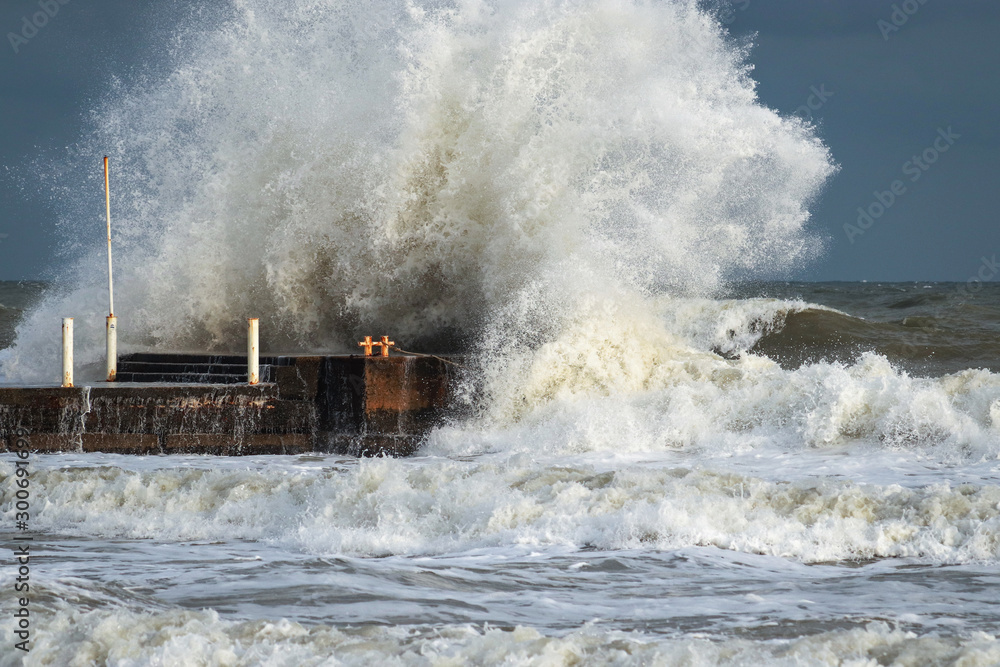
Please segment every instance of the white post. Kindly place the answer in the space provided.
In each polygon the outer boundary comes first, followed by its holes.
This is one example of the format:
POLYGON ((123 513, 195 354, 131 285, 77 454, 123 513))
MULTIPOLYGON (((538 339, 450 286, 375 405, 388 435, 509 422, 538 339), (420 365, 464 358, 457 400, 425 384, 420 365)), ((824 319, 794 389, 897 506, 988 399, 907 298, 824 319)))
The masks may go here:
POLYGON ((109 315, 114 317, 113 283, 112 272, 111 231, 110 200, 109 173, 109 168, 108 157, 104 156, 104 166, 106 197, 107 231, 108 261, 109 293, 109 315))
POLYGON ((259 318, 248 318, 248 325, 247 351, 248 355, 248 385, 255 385, 259 383, 259 318))
POLYGON ((107 364, 107 382, 115 382, 117 373, 117 317, 110 315, 106 318, 107 334, 106 340, 107 342, 106 352, 107 364))
POLYGON ((73 387, 73 318, 63 318, 62 323, 63 361, 62 387, 73 387))
POLYGON ((107 318, 106 341, 106 352, 107 382, 116 382, 117 368, 117 319, 114 314, 112 259, 111 232, 110 199, 109 172, 109 158, 104 156, 104 167, 106 198, 107 240, 108 256, 109 300, 109 314, 107 318))

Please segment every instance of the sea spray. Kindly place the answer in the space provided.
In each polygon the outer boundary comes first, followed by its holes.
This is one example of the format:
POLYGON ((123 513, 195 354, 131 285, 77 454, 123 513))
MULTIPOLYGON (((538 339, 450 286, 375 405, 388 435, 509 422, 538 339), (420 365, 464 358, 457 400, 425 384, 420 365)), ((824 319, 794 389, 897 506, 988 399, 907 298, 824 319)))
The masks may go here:
MULTIPOLYGON (((760 442, 826 447, 857 441, 892 447, 937 446, 948 459, 996 455, 1000 448, 997 376, 973 370, 937 381, 909 377, 879 355, 811 359, 806 367, 781 368, 753 352, 754 344, 812 306, 800 300, 713 299, 727 280, 792 268, 818 251, 806 208, 834 167, 827 151, 798 119, 781 117, 757 101, 745 54, 696 3, 597 0, 565 3, 312 3, 275 6, 249 2, 234 5, 215 23, 181 26, 161 77, 107 99, 97 116, 106 120, 75 150, 100 154, 112 145, 121 168, 119 292, 122 348, 239 349, 244 316, 261 316, 263 344, 269 349, 347 352, 359 331, 387 331, 408 347, 460 348, 470 353, 479 392, 477 429, 501 429, 488 446, 517 447, 502 431, 522 421, 542 450, 659 450, 681 447, 744 449, 760 442), (617 444, 601 435, 620 429, 623 415, 632 415, 633 437, 617 444), (571 446, 555 429, 579 436, 571 446)), ((75 288, 53 294, 20 325, 16 348, 4 352, 3 373, 12 381, 57 377, 58 349, 50 324, 71 313, 79 324, 77 355, 84 363, 102 358, 104 295, 99 243, 77 263, 75 288)), ((64 226, 75 230, 87 217, 73 214, 64 226)), ((468 452, 476 438, 469 436, 454 451, 468 452)))
MULTIPOLYGON (((290 349, 345 351, 358 329, 386 330, 403 340, 476 349, 484 328, 512 341, 555 336, 563 316, 590 301, 594 283, 634 301, 659 293, 709 293, 729 278, 789 269, 816 255, 819 241, 807 231, 807 206, 833 168, 827 151, 800 121, 780 116, 757 101, 744 49, 732 43, 715 20, 690 1, 646 3, 611 0, 570 2, 346 3, 329 1, 285 5, 239 2, 218 25, 180 28, 164 74, 120 91, 97 111, 98 127, 77 147, 79 153, 110 151, 121 168, 119 292, 122 346, 236 349, 242 317, 259 314, 268 345, 290 349), (531 316, 509 319, 509 309, 520 302, 531 316)), ((8 377, 26 379, 45 375, 54 353, 47 322, 69 309, 81 320, 79 358, 100 358, 100 328, 86 324, 102 310, 96 254, 79 259, 70 295, 51 298, 20 326, 17 346, 4 365, 8 377)), ((86 217, 67 214, 64 230, 79 232, 86 217)))
MULTIPOLYGON (((123 168, 119 275, 123 347, 239 349, 244 316, 260 316, 265 347, 337 351, 381 327, 399 342, 465 348, 482 392, 476 417, 437 428, 414 458, 366 459, 321 455, 258 457, 122 456, 82 452, 39 456, 32 481, 44 502, 32 520, 48 558, 32 588, 37 662, 299 664, 571 663, 604 664, 997 664, 995 568, 1000 556, 1000 377, 969 360, 995 359, 996 294, 988 284, 974 303, 957 302, 955 286, 767 285, 771 298, 724 298, 726 281, 793 267, 817 251, 805 210, 832 165, 807 125, 780 117, 756 102, 743 49, 728 42, 717 22, 691 2, 241 2, 199 13, 169 37, 170 48, 141 82, 127 81, 97 109, 102 126, 76 146, 79 155, 110 153, 123 168), (881 338, 909 344, 912 330, 948 361, 919 376, 857 342, 881 338), (838 344, 837 355, 806 353, 800 363, 758 352, 800 346, 800 322, 819 319, 811 333, 838 344)), ((100 359, 105 308, 100 233, 92 258, 81 258, 66 295, 54 295, 25 322, 3 368, 18 377, 58 377, 58 318, 77 316, 81 358, 100 359)), ((103 227, 81 183, 64 182, 60 194, 68 239, 103 227)), ((0 511, 11 526, 11 466, 0 460, 0 511)), ((2 604, 12 601, 11 576, 0 574, 2 604)))

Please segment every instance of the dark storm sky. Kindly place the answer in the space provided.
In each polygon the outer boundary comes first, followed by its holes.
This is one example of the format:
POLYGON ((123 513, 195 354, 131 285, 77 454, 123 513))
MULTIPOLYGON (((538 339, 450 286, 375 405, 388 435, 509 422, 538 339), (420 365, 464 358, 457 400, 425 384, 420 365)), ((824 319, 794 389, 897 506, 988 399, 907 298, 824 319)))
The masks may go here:
MULTIPOLYGON (((751 60, 762 103, 787 114, 811 115, 841 169, 813 206, 815 228, 829 239, 825 256, 795 278, 814 280, 965 280, 979 273, 1000 281, 1000 269, 990 269, 994 255, 1000 255, 1000 147, 996 126, 1000 111, 1000 2, 991 0, 732 0, 722 14, 735 38, 756 34, 751 60), (858 223, 860 206, 870 214, 858 223)), ((57 13, 26 42, 11 43, 9 33, 21 34, 24 19, 41 11, 38 0, 4 0, 0 14, 0 279, 27 279, 53 275, 55 251, 66 240, 58 238, 53 221, 61 205, 35 184, 47 175, 32 170, 31 164, 41 152, 57 157, 77 140, 115 76, 128 82, 153 57, 148 42, 163 43, 176 19, 188 10, 178 0, 41 0, 57 13)), ((95 201, 95 235, 103 234, 101 200, 95 201)))

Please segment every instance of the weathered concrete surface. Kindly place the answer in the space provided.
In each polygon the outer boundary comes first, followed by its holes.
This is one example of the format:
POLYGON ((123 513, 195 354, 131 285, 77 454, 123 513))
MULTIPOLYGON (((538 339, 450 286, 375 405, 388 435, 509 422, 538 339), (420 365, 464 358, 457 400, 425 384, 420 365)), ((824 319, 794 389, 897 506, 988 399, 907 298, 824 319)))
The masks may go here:
POLYGON ((258 432, 263 425, 265 412, 278 409, 277 388, 273 385, 226 385, 222 386, 204 385, 132 385, 100 384, 87 387, 64 388, 0 387, 0 433, 21 429, 33 433, 153 433, 186 432, 225 433, 258 432))
POLYGON ((96 452, 141 455, 161 454, 160 436, 149 434, 84 433, 80 436, 82 452, 96 452))
POLYGON ((11 435, 3 439, 4 451, 15 451, 15 442, 21 437, 28 442, 30 451, 41 453, 51 453, 72 451, 76 452, 81 451, 80 442, 80 436, 68 434, 35 433, 37 434, 27 434, 23 436, 11 435))
MULTIPOLYGON (((72 451, 136 454, 179 453, 228 455, 290 454, 316 450, 356 455, 406 455, 415 451, 424 435, 448 413, 455 379, 452 367, 443 359, 411 356, 372 357, 334 356, 267 357, 274 382, 251 386, 244 384, 101 383, 77 388, 0 386, 0 447, 12 447, 17 433, 26 433, 32 449, 39 452, 72 451)), ((133 364, 145 368, 136 375, 163 376, 156 368, 190 370, 192 377, 205 377, 204 368, 239 367, 232 357, 148 354, 133 364)))
MULTIPOLYGON (((251 434, 236 438, 231 435, 198 433, 194 434, 117 434, 101 433, 63 434, 41 433, 21 436, 28 444, 29 450, 40 453, 72 452, 105 453, 136 455, 179 454, 203 454, 232 456, 247 455, 267 455, 300 454, 315 450, 309 434, 251 434)), ((18 435, 5 439, 4 448, 13 452, 18 435)))
MULTIPOLYGON (((319 408, 317 428, 320 438, 335 443, 343 441, 344 437, 376 440, 376 436, 384 436, 417 438, 439 422, 449 406, 451 385, 454 380, 452 371, 448 364, 440 359, 427 357, 349 357, 325 359, 319 377, 317 404, 319 408)), ((332 444, 339 452, 341 445, 332 444)))
POLYGON ((86 392, 84 388, 34 388, 0 387, 0 436, 13 434, 19 429, 35 434, 46 433, 81 433, 86 392))
POLYGON ((163 454, 205 454, 230 456, 249 455, 276 455, 299 454, 315 450, 311 443, 311 436, 304 434, 262 434, 246 435, 237 440, 229 436, 216 434, 170 434, 165 437, 163 454))

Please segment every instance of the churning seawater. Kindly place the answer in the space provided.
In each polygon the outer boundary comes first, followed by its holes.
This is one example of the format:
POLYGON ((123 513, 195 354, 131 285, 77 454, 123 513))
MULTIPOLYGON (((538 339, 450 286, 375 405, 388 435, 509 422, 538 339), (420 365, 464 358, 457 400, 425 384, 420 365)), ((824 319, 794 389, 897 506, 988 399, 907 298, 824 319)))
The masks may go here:
MULTIPOLYGON (((823 242, 810 229, 808 207, 836 167, 811 127, 759 104, 742 45, 734 43, 696 1, 244 2, 172 30, 157 65, 95 110, 104 121, 76 147, 120 164, 116 292, 122 349, 238 349, 242 317, 260 314, 267 347, 346 352, 361 332, 386 331, 405 346, 466 352, 471 364, 467 417, 436 429, 412 459, 358 459, 327 455, 234 458, 35 455, 32 460, 32 653, 17 653, 10 614, 0 621, 0 664, 113 665, 525 664, 746 665, 988 665, 1000 663, 1000 374, 1000 288, 995 284, 762 283, 817 257, 823 242)), ((14 343, 0 352, 0 376, 7 382, 49 382, 58 372, 58 317, 75 316, 81 363, 100 360, 104 312, 100 244, 76 250, 75 274, 37 299, 16 286, 0 284, 0 334, 17 324, 14 343)), ((4 539, 14 536, 14 459, 0 461, 4 539)), ((2 608, 15 607, 15 572, 0 573, 2 608)), ((63 223, 69 231, 94 216, 67 202, 63 223)), ((78 200, 101 185, 84 179, 61 192, 78 200)))
MULTIPOLYGON (((1000 286, 990 285, 972 297, 953 284, 840 284, 759 284, 763 297, 692 301, 688 332, 714 339, 730 358, 691 354, 654 386, 553 398, 509 424, 473 420, 437 430, 416 458, 362 460, 325 455, 235 459, 64 454, 33 457, 34 529, 31 593, 35 646, 25 664, 304 665, 316 664, 985 665, 998 664, 1000 520, 1000 377, 985 370, 949 371, 954 357, 934 353, 1000 339, 1000 286), (824 313, 884 332, 876 345, 901 346, 883 356, 845 339, 845 327, 804 326, 813 341, 824 340, 842 360, 812 359, 789 371, 745 348, 789 345, 786 323, 805 313, 824 313), (935 350, 905 344, 923 335, 936 341, 935 350), (909 374, 897 368, 920 363, 930 372, 909 374)), ((5 538, 13 535, 13 464, 9 454, 1 464, 5 538)), ((3 664, 19 664, 12 624, 5 618, 3 664)), ((14 609, 14 569, 6 568, 0 580, 4 609, 14 609)), ((638 354, 647 363, 670 366, 673 362, 638 354)))

